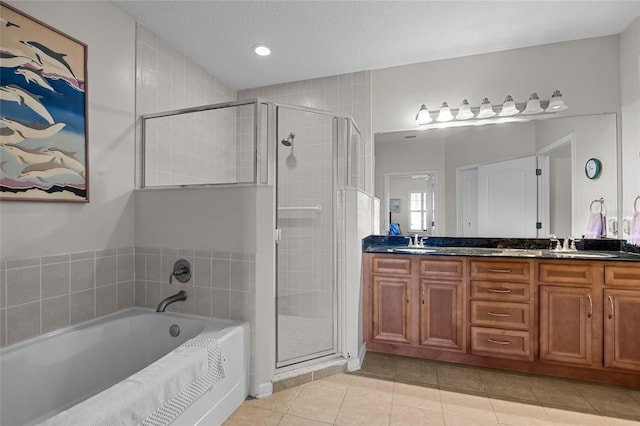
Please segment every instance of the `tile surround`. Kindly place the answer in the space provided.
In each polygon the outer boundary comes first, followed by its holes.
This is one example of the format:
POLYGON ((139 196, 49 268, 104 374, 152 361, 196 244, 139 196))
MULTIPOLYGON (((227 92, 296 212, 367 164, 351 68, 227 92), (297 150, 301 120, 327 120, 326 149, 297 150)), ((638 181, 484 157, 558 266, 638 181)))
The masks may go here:
POLYGON ((134 254, 132 246, 123 248, 55 255, 36 258, 0 261, 0 345, 6 345, 123 309, 134 305, 134 254))

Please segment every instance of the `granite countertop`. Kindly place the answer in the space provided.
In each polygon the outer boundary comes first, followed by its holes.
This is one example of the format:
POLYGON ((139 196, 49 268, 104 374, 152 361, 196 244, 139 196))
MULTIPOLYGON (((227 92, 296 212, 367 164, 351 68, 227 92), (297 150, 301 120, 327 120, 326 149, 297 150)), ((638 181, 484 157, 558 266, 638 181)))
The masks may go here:
POLYGON ((628 245, 622 240, 603 239, 593 240, 578 240, 576 244, 577 250, 550 250, 550 239, 531 239, 505 238, 501 239, 489 238, 467 238, 431 237, 424 240, 424 247, 408 247, 408 237, 400 236, 377 236, 373 235, 363 239, 363 253, 391 253, 401 255, 433 255, 487 257, 496 258, 504 257, 513 258, 529 258, 604 261, 625 261, 640 262, 640 251, 638 247, 628 245))

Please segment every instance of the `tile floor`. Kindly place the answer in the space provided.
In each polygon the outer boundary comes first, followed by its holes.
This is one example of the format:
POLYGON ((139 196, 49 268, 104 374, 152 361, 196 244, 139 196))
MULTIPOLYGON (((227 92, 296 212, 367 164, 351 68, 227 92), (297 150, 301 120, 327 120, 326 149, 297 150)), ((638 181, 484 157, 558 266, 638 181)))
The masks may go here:
POLYGON ((356 373, 338 375, 278 392, 268 398, 248 400, 225 422, 224 426, 295 425, 411 425, 453 425, 457 426, 490 425, 513 425, 517 426, 556 425, 603 426, 640 425, 640 389, 634 389, 538 376, 504 372, 490 369, 456 365, 439 362, 368 353, 362 369, 356 373))

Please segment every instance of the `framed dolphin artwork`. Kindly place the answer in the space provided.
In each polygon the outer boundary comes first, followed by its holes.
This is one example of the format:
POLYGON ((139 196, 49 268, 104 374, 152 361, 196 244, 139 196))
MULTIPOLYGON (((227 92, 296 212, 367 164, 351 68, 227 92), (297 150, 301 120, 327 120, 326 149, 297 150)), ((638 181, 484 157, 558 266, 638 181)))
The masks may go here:
POLYGON ((0 1, 0 200, 89 202, 87 108, 87 45, 27 15, 0 1))

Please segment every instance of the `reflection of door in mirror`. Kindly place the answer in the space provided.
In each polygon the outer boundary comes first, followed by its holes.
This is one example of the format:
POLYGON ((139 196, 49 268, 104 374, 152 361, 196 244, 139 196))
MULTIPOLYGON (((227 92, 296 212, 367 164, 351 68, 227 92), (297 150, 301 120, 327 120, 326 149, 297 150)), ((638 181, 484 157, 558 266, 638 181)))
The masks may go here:
POLYGON ((572 224, 573 208, 573 173, 575 158, 575 134, 571 133, 550 144, 538 152, 538 166, 540 170, 538 193, 538 215, 541 226, 539 236, 545 237, 551 234, 558 236, 567 236, 574 235, 572 224))
POLYGON ((533 238, 537 237, 536 220, 537 216, 536 205, 536 159, 534 156, 458 168, 458 176, 461 199, 459 203, 458 216, 458 222, 461 226, 461 235, 467 237, 528 237, 533 238))
POLYGON ((414 173, 392 173, 387 175, 385 184, 387 188, 385 192, 387 199, 388 218, 387 229, 390 223, 398 223, 403 234, 435 235, 436 225, 436 202, 437 197, 436 188, 437 174, 433 172, 416 172, 414 173), (391 208, 391 199, 400 205, 399 212, 391 208))

